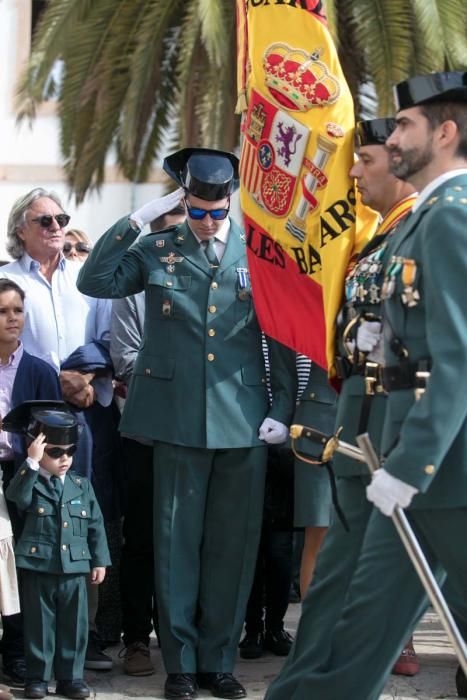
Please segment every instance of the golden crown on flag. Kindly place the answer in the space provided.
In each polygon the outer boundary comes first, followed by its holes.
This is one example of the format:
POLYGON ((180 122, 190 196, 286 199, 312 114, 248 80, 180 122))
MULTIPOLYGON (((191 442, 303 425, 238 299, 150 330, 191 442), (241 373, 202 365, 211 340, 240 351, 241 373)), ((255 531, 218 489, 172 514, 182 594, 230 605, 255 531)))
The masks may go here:
POLYGON ((340 88, 338 80, 330 74, 327 65, 319 60, 322 53, 322 49, 317 49, 311 54, 301 49, 296 49, 282 43, 276 43, 269 46, 265 52, 263 59, 263 66, 265 73, 265 82, 268 89, 277 102, 289 110, 304 112, 315 106, 322 106, 334 103, 340 95, 340 88))

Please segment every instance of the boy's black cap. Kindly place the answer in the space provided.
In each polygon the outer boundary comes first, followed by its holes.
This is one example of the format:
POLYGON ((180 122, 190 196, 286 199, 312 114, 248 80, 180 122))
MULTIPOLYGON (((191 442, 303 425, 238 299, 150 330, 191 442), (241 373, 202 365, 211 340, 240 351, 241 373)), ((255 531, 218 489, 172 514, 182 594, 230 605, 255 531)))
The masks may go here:
POLYGON ((358 122, 355 129, 355 143, 356 147, 371 145, 384 145, 386 141, 394 130, 396 125, 395 118, 377 118, 358 122))
POLYGON ((14 433, 19 433, 34 438, 40 433, 44 433, 47 443, 57 445, 67 445, 76 443, 79 435, 77 418, 68 410, 66 402, 60 401, 36 400, 24 402, 9 412, 4 418, 2 424, 2 430, 14 433))
POLYGON ((239 160, 233 153, 207 148, 184 148, 166 157, 163 163, 163 170, 187 191, 195 196, 208 201, 214 201, 223 199, 231 194, 238 185, 238 172, 239 160))
POLYGON ((441 72, 415 76, 399 83, 394 88, 394 94, 397 111, 403 110, 426 103, 443 101, 462 102, 467 101, 467 72, 461 71, 453 71, 449 72, 441 72))

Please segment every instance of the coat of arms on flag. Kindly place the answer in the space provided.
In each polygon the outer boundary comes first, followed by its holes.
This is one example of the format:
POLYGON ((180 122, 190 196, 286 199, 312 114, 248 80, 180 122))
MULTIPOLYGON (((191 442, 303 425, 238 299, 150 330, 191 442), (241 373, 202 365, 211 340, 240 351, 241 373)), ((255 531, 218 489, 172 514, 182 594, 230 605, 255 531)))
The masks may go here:
POLYGON ((288 214, 296 187, 308 141, 309 129, 304 125, 272 104, 263 96, 253 89, 250 101, 250 107, 245 125, 245 134, 240 163, 240 172, 245 187, 255 201, 272 215, 282 217, 288 214))

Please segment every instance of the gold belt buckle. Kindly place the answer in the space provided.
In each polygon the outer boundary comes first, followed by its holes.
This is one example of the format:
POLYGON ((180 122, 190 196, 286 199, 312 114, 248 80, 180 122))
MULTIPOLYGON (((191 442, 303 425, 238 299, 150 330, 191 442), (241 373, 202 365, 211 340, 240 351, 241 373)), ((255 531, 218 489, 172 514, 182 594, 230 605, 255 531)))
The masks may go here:
POLYGON ((376 386, 378 382, 378 374, 379 364, 368 360, 365 364, 364 381, 365 379, 365 391, 366 395, 374 395, 376 392, 376 386))

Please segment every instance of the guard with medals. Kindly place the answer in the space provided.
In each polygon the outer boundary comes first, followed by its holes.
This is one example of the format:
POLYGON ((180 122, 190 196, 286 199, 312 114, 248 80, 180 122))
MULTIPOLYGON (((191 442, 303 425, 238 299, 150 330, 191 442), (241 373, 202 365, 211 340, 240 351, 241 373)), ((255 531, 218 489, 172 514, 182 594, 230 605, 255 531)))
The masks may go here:
MULTIPOLYGON (((391 172, 420 191, 415 204, 389 244, 385 274, 394 278, 393 290, 383 303, 385 367, 381 373, 387 397, 381 444, 382 462, 366 492, 374 507, 365 532, 358 564, 347 592, 346 605, 335 620, 331 644, 320 664, 307 664, 284 694, 266 696, 277 699, 363 700, 380 697, 398 654, 427 608, 428 598, 390 517, 397 506, 406 510, 406 515, 439 582, 445 578, 464 606, 467 587, 467 559, 465 553, 465 534, 467 527, 467 326, 465 310, 465 282, 467 274, 467 72, 458 71, 416 76, 396 85, 396 128, 386 142, 391 158, 391 172), (417 303, 412 304, 414 289, 419 293, 417 303)), ((458 696, 467 697, 467 679, 459 667, 456 679, 458 696)), ((465 639, 466 625, 457 623, 465 639)), ((314 595, 312 587, 305 603, 314 595)))
POLYGON ((162 200, 151 202, 117 223, 98 241, 80 276, 80 289, 88 295, 115 299, 145 290, 146 306, 144 337, 135 365, 120 426, 124 433, 154 440, 154 528, 155 580, 162 654, 167 674, 165 698, 195 698, 199 686, 222 698, 244 698, 247 692, 232 674, 255 566, 262 516, 267 444, 285 442, 295 403, 296 383, 294 354, 272 343, 270 351, 273 404, 269 405, 261 336, 252 300, 244 234, 229 216, 230 198, 238 178, 238 159, 233 154, 209 149, 186 148, 165 158, 164 169, 181 188, 173 196, 184 199, 188 218, 184 224, 136 239, 143 224, 151 220, 162 200))
MULTIPOLYGON (((350 267, 345 284, 343 304, 338 316, 336 369, 342 384, 337 404, 336 427, 342 427, 341 439, 355 444, 355 436, 368 430, 375 444, 379 445, 386 402, 379 380, 379 365, 382 360, 381 344, 381 289, 384 278, 384 264, 388 239, 396 236, 401 221, 408 215, 415 200, 414 188, 391 174, 389 155, 384 143, 395 126, 395 120, 390 117, 359 122, 356 127, 355 142, 358 158, 350 172, 356 181, 363 203, 380 212, 381 220, 377 233, 350 267)), ((267 700, 306 699, 312 697, 311 691, 295 695, 298 681, 307 668, 315 668, 327 659, 334 626, 340 615, 361 550, 364 534, 373 508, 365 497, 365 488, 371 480, 366 466, 335 452, 332 461, 337 490, 337 500, 348 524, 348 530, 339 518, 334 518, 319 552, 313 581, 302 606, 302 614, 294 646, 281 673, 267 693, 267 700)), ((413 676, 418 670, 418 661, 410 640, 394 667, 395 672, 413 676)), ((322 430, 318 422, 306 422, 304 417, 302 422, 322 430)))

